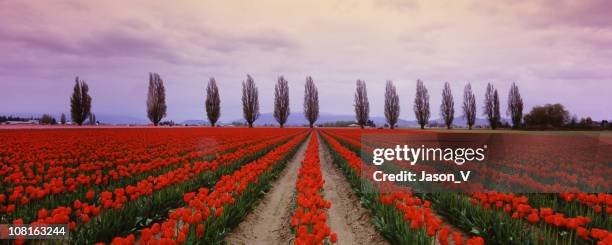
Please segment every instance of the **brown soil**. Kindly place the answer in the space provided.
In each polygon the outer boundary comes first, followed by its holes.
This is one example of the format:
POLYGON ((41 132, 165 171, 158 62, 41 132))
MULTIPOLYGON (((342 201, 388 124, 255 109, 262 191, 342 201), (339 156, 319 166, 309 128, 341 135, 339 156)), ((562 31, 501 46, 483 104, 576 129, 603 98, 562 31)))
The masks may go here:
POLYGON ((329 220, 329 224, 333 232, 337 233, 339 245, 350 244, 389 244, 375 229, 372 223, 370 214, 366 209, 361 206, 359 199, 353 192, 348 182, 340 171, 333 163, 332 158, 327 148, 320 144, 319 150, 321 165, 321 170, 325 181, 324 188, 324 197, 332 203, 331 207, 328 211, 329 220))
POLYGON ((291 218, 293 208, 292 201, 294 195, 297 173, 304 155, 308 142, 304 142, 292 160, 290 161, 277 179, 272 185, 271 189, 263 198, 260 204, 251 212, 246 217, 231 233, 226 236, 225 241, 228 244, 250 244, 283 245, 290 244, 290 240, 292 236, 289 222, 291 218))

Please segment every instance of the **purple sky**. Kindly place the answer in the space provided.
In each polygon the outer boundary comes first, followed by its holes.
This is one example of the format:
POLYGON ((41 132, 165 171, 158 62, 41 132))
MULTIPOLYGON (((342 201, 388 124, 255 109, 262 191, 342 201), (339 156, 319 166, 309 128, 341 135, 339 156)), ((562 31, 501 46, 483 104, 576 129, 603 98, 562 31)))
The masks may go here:
POLYGON ((487 82, 491 82, 500 90, 503 109, 511 82, 518 84, 528 111, 534 105, 560 102, 579 117, 589 115, 596 119, 611 119, 612 51, 612 1, 593 1, 440 1, 366 0, 268 1, 182 1, 175 3, 164 1, 26 1, 0 0, 0 113, 68 113, 71 88, 77 75, 88 82, 93 99, 93 112, 97 114, 130 115, 145 118, 145 101, 148 72, 158 72, 165 81, 169 118, 178 121, 189 119, 204 119, 204 86, 209 77, 214 76, 219 84, 222 102, 222 122, 241 118, 240 85, 248 73, 254 77, 259 88, 262 113, 272 111, 273 89, 277 76, 284 74, 290 85, 292 111, 301 112, 304 79, 310 74, 318 87, 322 113, 351 114, 356 78, 367 81, 372 116, 382 116, 384 84, 389 78, 395 82, 400 96, 402 119, 414 120, 412 109, 416 79, 422 79, 430 92, 433 118, 437 118, 443 83, 449 81, 455 96, 456 110, 460 116, 461 94, 466 83, 471 82, 480 105, 487 82))

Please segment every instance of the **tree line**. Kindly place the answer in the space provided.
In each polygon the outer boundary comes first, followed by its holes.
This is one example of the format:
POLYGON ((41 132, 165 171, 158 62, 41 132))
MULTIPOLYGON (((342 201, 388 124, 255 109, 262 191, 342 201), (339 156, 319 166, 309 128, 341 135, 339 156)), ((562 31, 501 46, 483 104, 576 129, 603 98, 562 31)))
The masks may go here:
MULTIPOLYGON (((549 125, 555 127, 570 125, 569 113, 559 104, 540 106, 534 107, 530 113, 523 115, 524 104, 517 85, 512 83, 508 95, 506 114, 511 120, 513 129, 536 125, 549 125)), ((153 125, 157 126, 166 115, 167 109, 164 82, 158 73, 150 73, 146 105, 147 116, 153 125)), ((81 125, 88 119, 90 123, 96 123, 95 116, 91 111, 91 104, 92 100, 87 83, 76 77, 71 100, 71 116, 74 123, 81 125)), ((242 95, 241 99, 244 119, 249 127, 253 127, 254 123, 260 117, 258 88, 252 76, 248 75, 242 83, 242 95)), ((286 123, 291 112, 289 104, 289 88, 288 81, 281 75, 277 80, 274 90, 274 107, 273 116, 282 128, 286 123)), ((486 87, 482 108, 482 115, 485 116, 491 129, 496 129, 502 126, 501 119, 501 109, 498 90, 489 82, 486 87)), ((412 108, 418 123, 423 130, 429 123, 430 115, 430 101, 429 92, 423 81, 419 79, 416 83, 415 97, 412 108)), ((357 80, 354 96, 354 102, 355 122, 362 128, 372 124, 369 115, 370 108, 365 80, 357 80)), ((319 116, 319 107, 318 90, 312 77, 308 76, 305 80, 304 90, 303 113, 312 129, 319 116)), ((386 81, 384 97, 384 115, 388 126, 393 130, 397 125, 400 113, 400 98, 392 81, 386 81)), ((205 89, 205 99, 204 103, 207 117, 211 127, 216 125, 221 114, 221 100, 215 78, 209 79, 205 89)), ((469 82, 464 88, 461 109, 468 128, 472 129, 476 122, 477 111, 476 97, 469 82)), ((450 84, 446 82, 442 91, 442 100, 440 104, 440 116, 448 129, 452 128, 455 117, 455 108, 454 99, 450 84)), ((62 123, 65 123, 65 117, 62 113, 62 123)), ((572 122, 577 120, 573 118, 572 122)))
MULTIPOLYGON (((422 80, 417 80, 416 85, 416 92, 413 104, 413 110, 417 122, 423 130, 429 123, 430 115, 430 97, 427 88, 422 80)), ((489 83, 486 90, 483 108, 483 114, 488 118, 490 129, 495 129, 499 127, 501 123, 501 117, 498 91, 489 83)), ((392 129, 394 129, 398 121, 400 110, 400 103, 396 88, 392 81, 386 81, 385 94, 384 113, 388 126, 392 129)), ((366 83, 362 80, 357 80, 354 101, 356 120, 360 127, 364 128, 369 118, 369 104, 367 96, 366 83)), ((446 127, 451 130, 455 116, 454 98, 449 83, 446 82, 442 91, 442 100, 440 106, 440 115, 446 127)), ((523 101, 517 86, 514 82, 507 97, 509 102, 507 112, 512 119, 513 127, 517 128, 521 126, 523 107, 523 101)), ((472 129, 476 122, 477 109, 476 106, 476 98, 469 83, 464 88, 462 108, 464 117, 466 121, 468 128, 472 129)))
MULTIPOLYGON (((149 73, 149 80, 146 107, 147 116, 153 125, 157 126, 166 115, 167 110, 164 83, 161 77, 156 73, 149 73)), ((95 122, 95 116, 91 111, 91 104, 92 100, 87 83, 77 77, 76 79, 71 98, 71 116, 74 123, 82 125, 88 117, 91 122, 95 122)), ((259 110, 258 89, 253 78, 248 74, 246 80, 242 82, 242 96, 241 100, 243 109, 243 116, 249 127, 253 127, 255 121, 259 118, 260 114, 259 110)), ((274 110, 273 115, 282 128, 287 121, 290 114, 289 99, 289 88, 288 81, 282 76, 280 76, 275 86, 274 110)), ((304 89, 304 114, 309 123, 309 125, 312 129, 319 116, 319 109, 318 90, 312 78, 307 76, 304 89)), ((210 78, 205 89, 205 100, 204 102, 207 116, 209 123, 214 127, 220 117, 221 111, 221 102, 218 87, 214 78, 210 78)), ((65 124, 65 117, 62 113, 62 124, 65 124)))

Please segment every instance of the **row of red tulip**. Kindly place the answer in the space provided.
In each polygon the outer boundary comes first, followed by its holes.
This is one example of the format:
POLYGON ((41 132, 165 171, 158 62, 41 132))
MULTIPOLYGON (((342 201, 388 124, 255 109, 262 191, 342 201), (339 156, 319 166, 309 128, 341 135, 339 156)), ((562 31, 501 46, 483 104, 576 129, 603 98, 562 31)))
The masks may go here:
MULTIPOLYGON (((421 199, 405 192, 394 192, 388 195, 384 194, 380 194, 377 201, 389 208, 394 208, 403 214, 403 219, 416 234, 420 231, 424 231, 425 236, 421 236, 417 235, 416 240, 420 241, 427 240, 431 240, 437 235, 438 241, 442 244, 448 244, 448 238, 451 233, 451 228, 443 223, 433 212, 429 206, 429 202, 421 199)), ((357 154, 343 146, 335 139, 331 135, 330 131, 326 131, 323 135, 331 149, 337 153, 342 157, 358 176, 361 176, 361 160, 357 154)), ((484 240, 479 237, 475 237, 465 240, 457 230, 452 233, 455 244, 461 244, 464 242, 471 245, 484 244, 484 240)), ((365 178, 361 181, 367 181, 365 178)))
MULTIPOLYGON (((495 145, 503 141, 503 145, 498 145, 499 150, 503 150, 502 158, 497 158, 487 164, 489 169, 479 169, 479 172, 499 182, 505 182, 509 185, 522 185, 524 189, 529 188, 531 192, 575 192, 582 188, 587 187, 594 190, 609 190, 612 185, 607 179, 608 175, 612 174, 612 169, 607 166, 606 157, 610 158, 610 153, 605 151, 592 152, 593 139, 589 137, 583 137, 548 135, 509 134, 498 134, 494 141, 488 143, 495 145), (500 176, 506 180, 499 180, 500 176), (492 174, 497 176, 488 176, 492 174)), ((362 135, 388 135, 396 137, 403 145, 407 139, 418 139, 422 136, 433 136, 447 137, 448 133, 407 130, 396 131, 384 130, 339 130, 334 130, 334 134, 340 136, 350 144, 359 148, 363 147, 369 151, 369 145, 361 145, 362 135)), ((396 142, 369 142, 368 143, 392 144, 396 142)), ((368 141, 374 141, 377 137, 370 137, 368 141)), ((380 137, 385 141, 392 137, 380 137)))
MULTIPOLYGON (((493 207, 504 210, 509 213, 512 213, 512 217, 517 219, 524 218, 527 222, 535 224, 548 224, 554 227, 561 227, 575 231, 577 235, 586 239, 593 238, 603 244, 609 241, 610 232, 604 229, 593 228, 589 230, 585 225, 591 222, 591 218, 587 218, 579 215, 574 218, 566 218, 563 213, 555 213, 552 208, 540 207, 540 214, 537 207, 531 207, 527 202, 527 198, 523 196, 521 197, 511 194, 505 194, 509 199, 514 200, 514 204, 506 203, 495 199, 496 196, 504 194, 487 193, 473 193, 474 199, 473 204, 480 204, 484 207, 489 208, 493 207), (485 200, 490 200, 485 197, 493 197, 494 203, 483 201, 483 195, 485 200)), ((566 201, 570 202, 578 197, 580 203, 593 207, 595 214, 600 214, 605 207, 607 215, 609 214, 609 209, 607 204, 609 195, 605 193, 593 194, 582 193, 578 194, 572 194, 562 193, 561 195, 566 201)), ((354 145, 362 143, 355 138, 362 133, 359 133, 338 130, 333 132, 336 136, 341 135, 343 141, 354 145)), ((542 195, 532 194, 537 196, 540 200, 542 195)), ((527 172, 529 169, 522 168, 527 172)), ((599 215, 594 216, 599 219, 599 215)))
MULTIPOLYGON (((579 197, 580 202, 593 207, 595 214, 601 213, 603 209, 601 205, 604 205, 608 216, 611 210, 606 202, 612 202, 608 194, 603 193, 595 194, 579 193, 581 194, 573 194, 561 193, 560 195, 567 201, 571 201, 575 197, 579 197)), ((579 215, 574 218, 565 218, 563 213, 556 213, 543 220, 549 224, 553 224, 553 217, 556 221, 555 226, 559 227, 566 223, 569 225, 568 229, 575 230, 578 235, 585 239, 589 238, 589 233, 588 228, 582 227, 592 220, 579 215)), ((530 175, 521 175, 521 178, 497 172, 497 170, 489 166, 488 171, 483 171, 483 169, 478 169, 479 173, 488 175, 492 178, 496 179, 496 182, 503 183, 510 183, 519 184, 524 186, 529 184, 530 179, 533 187, 541 186, 546 189, 544 185, 532 179, 530 175)), ((518 212, 514 212, 512 218, 525 218, 531 223, 539 223, 539 219, 537 213, 537 209, 531 209, 533 213, 529 214, 518 212)), ((592 238, 599 239, 606 238, 607 230, 603 229, 593 228, 596 235, 592 238)), ((473 193, 478 197, 499 195, 495 193, 473 193)), ((514 200, 524 200, 524 203, 521 204, 523 208, 529 207, 527 203, 526 197, 523 196, 514 200)), ((353 138, 347 137, 346 143, 355 144, 361 143, 353 138)), ((509 213, 517 206, 506 205, 504 210, 509 213)), ((496 207, 499 208, 503 205, 501 201, 497 201, 496 207)), ((490 208, 491 203, 478 202, 490 208)), ((542 207, 547 212, 552 212, 553 209, 542 207)), ((505 165, 507 167, 515 165, 510 163, 505 165)), ((528 168, 523 167, 523 170, 530 170, 528 168)), ((523 166, 517 163, 516 166, 523 166)), ((596 214, 595 218, 600 218, 596 214)), ((508 196, 514 196, 512 193, 508 196)))
POLYGON ((335 243, 337 240, 337 235, 333 233, 327 223, 328 218, 326 210, 330 208, 332 204, 322 196, 324 182, 320 168, 319 145, 317 136, 311 132, 311 138, 299 170, 296 185, 296 209, 291 220, 291 225, 295 236, 294 243, 297 245, 322 244, 328 242, 335 243))
POLYGON ((534 225, 547 225, 557 229, 562 228, 575 232, 575 234, 585 240, 594 239, 600 244, 608 244, 612 243, 612 233, 604 229, 592 228, 588 227, 592 220, 591 218, 582 216, 568 217, 563 213, 555 212, 551 207, 534 207, 530 205, 528 197, 511 193, 507 194, 489 192, 491 193, 471 193, 472 199, 471 203, 474 205, 481 205, 487 209, 502 210, 510 215, 515 219, 523 219, 534 225))
MULTIPOLYGON (((94 199, 96 192, 89 191, 85 194, 90 206, 97 206, 106 209, 121 209, 124 204, 128 201, 134 201, 143 196, 150 196, 156 191, 191 179, 196 175, 206 171, 215 171, 221 166, 232 163, 252 152, 258 152, 263 148, 283 140, 283 138, 279 138, 261 142, 250 147, 238 149, 236 152, 224 154, 223 156, 210 162, 204 162, 184 163, 177 168, 167 173, 156 176, 150 176, 134 185, 130 185, 100 192, 98 199, 94 199)), ((75 216, 74 222, 79 221, 86 223, 85 220, 89 220, 89 218, 76 215, 78 211, 78 207, 81 200, 74 200, 75 216)), ((64 209, 63 205, 58 207, 44 208, 40 209, 39 213, 48 210, 64 209)), ((48 220, 43 219, 41 220, 39 216, 35 223, 43 223, 48 220)))
MULTIPOLYGON (((600 160, 594 161, 588 151, 576 153, 575 146, 586 139, 572 137, 569 144, 563 144, 558 141, 566 138, 558 139, 552 136, 512 135, 504 135, 504 145, 496 148, 503 148, 503 154, 501 159, 499 153, 495 153, 496 159, 484 165, 463 165, 462 170, 470 170, 474 173, 479 173, 474 182, 479 183, 486 182, 478 180, 482 176, 491 179, 502 186, 514 186, 530 192, 579 192, 581 187, 587 187, 594 190, 600 189, 605 190, 612 188, 611 184, 604 176, 611 174, 612 169, 606 167, 606 163, 600 160), (530 144, 520 143, 527 140, 538 142, 540 144, 530 144), (585 158, 586 165, 575 164, 585 158), (551 141, 551 145, 542 144, 551 141), (560 163, 554 159, 563 159, 560 163), (542 156, 544 153, 551 156, 542 156)), ((350 144, 367 152, 371 152, 374 144, 378 149, 382 146, 393 147, 397 144, 405 144, 407 140, 416 139, 429 135, 435 135, 435 132, 418 132, 407 130, 391 132, 387 130, 335 130, 334 133, 350 144), (362 144, 362 133, 366 135, 387 135, 384 137, 369 137, 366 145, 362 144), (388 142, 393 138, 398 142, 388 142)), ((485 186, 474 185, 472 189, 479 189, 474 191, 484 191, 485 186)), ((457 188, 457 185, 447 185, 448 188, 457 188)), ((469 188, 460 187, 465 191, 469 188)), ((412 168, 424 166, 409 166, 412 168)))
MULTIPOLYGON (((66 195, 73 199, 82 199, 86 198, 86 194, 94 190, 100 192, 107 190, 110 188, 116 188, 151 178, 151 174, 155 174, 159 175, 173 170, 179 167, 186 162, 194 162, 206 155, 210 155, 214 156, 216 152, 234 151, 240 147, 260 141, 267 136, 253 137, 249 140, 236 142, 226 141, 232 139, 231 135, 225 134, 226 144, 218 146, 211 146, 212 149, 205 148, 201 151, 164 158, 158 158, 152 161, 126 164, 108 164, 113 166, 107 167, 105 175, 101 169, 97 169, 92 175, 87 175, 81 174, 76 178, 85 181, 74 181, 74 178, 68 177, 52 177, 49 183, 44 183, 42 188, 31 185, 24 185, 7 183, 8 187, 4 191, 8 193, 0 193, 0 213, 5 212, 11 213, 14 211, 19 212, 20 207, 26 210, 26 218, 22 213, 15 216, 28 220, 32 219, 27 215, 27 211, 33 208, 68 205, 66 202, 66 195), (115 171, 118 169, 129 169, 129 171, 115 171), (110 184, 109 185, 109 179, 116 183, 110 184), (118 183, 120 177, 125 180, 118 183), (36 204, 32 208, 32 200, 36 204)), ((49 173, 53 170, 63 169, 63 166, 55 166, 49 169, 49 173)), ((105 164, 103 161, 98 167, 105 164)), ((20 172, 14 169, 13 173, 20 172)), ((66 169, 71 170, 68 166, 66 169)), ((72 172, 73 170, 65 172, 72 172)))
MULTIPOLYGON (((145 177, 136 182, 126 177, 126 186, 121 184, 97 186, 74 193, 70 195, 73 199, 59 198, 51 194, 43 200, 33 200, 24 205, 20 204, 6 204, 10 198, 6 198, 6 194, 0 194, 0 221, 7 222, 48 223, 68 224, 75 237, 84 238, 80 241, 88 241, 104 235, 122 230, 131 229, 138 218, 147 215, 155 215, 151 211, 153 205, 145 205, 155 202, 165 206, 172 205, 177 202, 173 200, 164 200, 169 192, 174 196, 190 188, 185 187, 198 183, 203 174, 207 176, 213 176, 218 172, 226 172, 244 159, 252 159, 262 152, 271 150, 276 145, 290 138, 303 130, 289 129, 271 134, 269 129, 253 130, 248 141, 244 139, 242 130, 238 131, 231 130, 220 133, 211 129, 199 129, 195 132, 201 136, 201 131, 208 132, 216 132, 212 135, 220 135, 225 139, 226 145, 215 146, 212 152, 216 154, 216 158, 209 162, 199 160, 199 154, 186 154, 166 172, 154 171, 150 173, 144 173, 145 177), (109 220, 118 218, 122 221, 131 220, 127 222, 121 222, 124 228, 118 228, 106 229, 110 232, 103 232, 104 228, 99 225, 117 222, 109 220), (43 202, 49 199, 60 203, 64 202, 68 205, 53 205, 54 202, 43 202), (219 149, 226 149, 226 152, 214 152, 219 149), (19 214, 28 214, 33 211, 33 215, 23 216, 19 214), (91 231, 95 231, 95 236, 91 237, 91 231), (235 146, 230 149, 227 145, 235 146), (141 201, 145 196, 146 202, 141 201), (125 205, 131 206, 126 210, 125 205), (238 142, 231 142, 234 138, 238 142), (146 207, 139 208, 139 204, 146 207), (40 207, 35 210, 31 207, 40 207), (79 234, 89 234, 84 236, 79 234), (133 217, 128 219, 124 217, 133 217)), ((16 187, 23 193, 26 188, 16 187)), ((182 133, 194 133, 190 130, 182 133)), ((98 134, 99 138, 105 134, 98 134)))
POLYGON ((603 209, 607 215, 612 215, 612 194, 604 193, 591 194, 589 193, 559 193, 559 196, 567 202, 572 202, 574 201, 580 203, 589 207, 592 207, 595 213, 600 213, 603 209))
POLYGON ((142 229, 138 240, 134 234, 124 237, 115 237, 111 244, 133 244, 137 241, 141 244, 176 244, 206 242, 200 239, 208 239, 207 235, 217 235, 225 230, 225 222, 232 218, 236 210, 247 210, 243 205, 254 203, 254 200, 242 197, 254 195, 256 185, 265 185, 262 176, 270 176, 273 168, 304 140, 307 135, 303 134, 292 139, 286 143, 274 149, 257 160, 247 164, 231 174, 223 176, 219 182, 210 190, 206 188, 201 188, 196 192, 186 193, 183 197, 186 206, 169 212, 167 220, 161 223, 156 223, 149 227, 142 229))
MULTIPOLYGON (((138 169, 138 164, 148 163, 160 159, 179 158, 184 155, 202 153, 209 154, 214 152, 216 146, 230 144, 231 140, 224 138, 225 133, 210 131, 193 131, 185 132, 178 130, 158 130, 153 133, 140 129, 111 131, 85 130, 58 130, 2 132, 3 137, 13 138, 12 141, 0 142, 0 173, 6 186, 21 184, 42 187, 53 178, 76 179, 80 176, 88 177, 91 173, 109 172, 119 167, 128 170, 138 169)), ((250 138, 236 135, 232 139, 248 140, 250 138)), ((92 179, 97 180, 96 175, 92 179)))
MULTIPOLYGON (((592 186, 599 185, 604 189, 608 188, 609 182, 601 178, 602 174, 587 177, 583 176, 590 174, 586 169, 603 170, 594 168, 584 167, 572 163, 583 157, 585 162, 593 162, 593 155, 575 154, 577 150, 567 149, 573 148, 582 142, 586 146, 591 143, 588 138, 578 137, 568 137, 562 138, 573 143, 559 144, 559 140, 554 137, 529 136, 509 136, 505 139, 517 141, 519 139, 527 140, 524 137, 537 142, 551 142, 552 147, 545 144, 522 144, 514 143, 506 144, 505 152, 520 153, 520 158, 511 157, 516 160, 499 159, 484 166, 464 165, 462 170, 470 170, 495 181, 498 185, 519 186, 523 189, 528 189, 532 192, 551 192, 567 191, 571 189, 578 190, 571 186, 588 185, 592 186), (563 155, 563 160, 574 159, 570 163, 562 164, 555 162, 537 160, 538 156, 545 152, 551 152, 563 155), (523 164, 526 162, 533 162, 538 164, 523 164)), ((607 193, 562 193, 558 195, 566 202, 558 204, 559 209, 569 215, 575 215, 576 212, 593 217, 594 223, 602 227, 610 228, 610 223, 604 218, 612 213, 612 195, 607 193), (574 204, 573 201, 584 205, 592 211, 576 211, 585 209, 574 204), (604 211, 606 215, 599 215, 604 211)), ((353 130, 337 130, 333 133, 343 136, 343 140, 358 147, 364 147, 368 152, 370 145, 362 145, 360 139, 362 132, 353 130)), ((475 190, 481 191, 486 187, 477 184, 482 181, 477 181, 471 187, 475 190)), ((548 199, 545 205, 556 205, 556 199, 548 199)), ((413 132, 400 132, 392 135, 407 135, 413 132)), ((413 168, 427 168, 432 166, 409 166, 413 168)), ((452 184, 443 185, 448 188, 458 188, 452 184)), ((547 198, 538 198, 539 203, 547 198)), ((604 155, 600 151, 597 155, 604 155)), ((462 190, 470 189, 461 187, 462 190)), ((382 142, 389 144, 394 142, 382 142)), ((405 139, 405 136, 398 139, 405 139)), ((537 197, 544 197, 543 194, 537 197)))

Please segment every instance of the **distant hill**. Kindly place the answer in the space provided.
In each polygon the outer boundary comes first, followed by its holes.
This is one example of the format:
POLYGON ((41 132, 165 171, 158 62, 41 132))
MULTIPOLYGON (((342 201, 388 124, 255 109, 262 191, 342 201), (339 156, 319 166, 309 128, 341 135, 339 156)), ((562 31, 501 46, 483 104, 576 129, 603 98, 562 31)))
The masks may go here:
POLYGON ((209 122, 204 120, 188 120, 180 122, 180 124, 195 125, 209 125, 209 122))
MULTIPOLYGON (((456 127, 467 127, 467 120, 466 120, 462 117, 455 117, 453 121, 453 125, 456 127)), ((488 120, 483 118, 476 118, 475 125, 474 124, 475 127, 482 126, 488 126, 488 120)), ((429 121, 430 123, 443 125, 445 121, 441 118, 437 118, 439 119, 434 119, 429 121)), ((502 119, 502 122, 506 121, 506 119, 502 119)))
MULTIPOLYGON (((355 121, 355 115, 348 115, 325 113, 321 113, 317 122, 317 124, 336 122, 337 121, 355 121)), ((296 113, 291 113, 286 124, 288 126, 301 126, 309 124, 301 111, 296 113)), ((271 113, 262 113, 259 118, 255 123, 255 125, 279 125, 271 113)), ((398 119, 398 127, 413 128, 419 127, 418 123, 414 120, 410 120, 398 119)), ((386 124, 386 119, 381 116, 373 116, 369 118, 377 125, 381 126, 386 124)), ((466 122, 463 118, 459 117, 454 119, 454 123, 453 124, 459 127, 466 127, 466 122)), ((207 124, 207 122, 202 120, 188 120, 181 123, 186 124, 198 125, 207 124)), ((483 126, 488 125, 488 121, 485 119, 477 118, 475 126, 483 126)), ((443 119, 433 119, 429 121, 432 122, 443 124, 443 119)), ((235 121, 244 123, 245 119, 236 119, 235 121)), ((229 124, 232 122, 221 122, 221 124, 229 124)))
POLYGON ((107 124, 149 124, 149 120, 147 118, 143 118, 131 116, 120 115, 96 114, 96 120, 102 123, 107 124))

